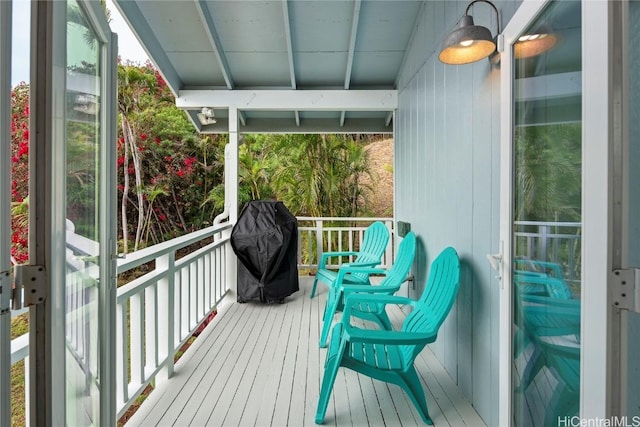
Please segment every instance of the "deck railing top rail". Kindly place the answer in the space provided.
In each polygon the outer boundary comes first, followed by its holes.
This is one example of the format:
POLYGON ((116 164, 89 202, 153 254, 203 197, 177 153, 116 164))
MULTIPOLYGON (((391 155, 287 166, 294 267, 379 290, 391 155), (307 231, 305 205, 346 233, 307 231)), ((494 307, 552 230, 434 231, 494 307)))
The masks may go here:
POLYGON ((226 223, 209 227, 145 248, 122 256, 117 262, 117 275, 158 258, 163 255, 173 252, 205 239, 213 236, 233 226, 231 224, 226 223))

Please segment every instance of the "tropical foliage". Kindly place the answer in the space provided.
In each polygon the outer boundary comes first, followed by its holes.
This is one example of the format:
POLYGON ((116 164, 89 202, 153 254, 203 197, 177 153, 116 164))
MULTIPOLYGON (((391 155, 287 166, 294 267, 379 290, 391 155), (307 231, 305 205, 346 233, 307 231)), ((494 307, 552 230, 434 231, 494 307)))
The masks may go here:
MULTIPOLYGON (((125 63, 118 66, 118 129, 117 152, 118 222, 120 251, 129 252, 211 225, 214 217, 224 209, 224 148, 228 140, 227 135, 198 135, 184 112, 176 108, 173 96, 158 71, 150 64, 140 65, 125 63)), ((362 178, 370 173, 369 158, 365 146, 371 140, 360 136, 324 135, 243 135, 239 151, 239 192, 241 204, 254 199, 281 199, 294 214, 314 216, 363 216, 369 213, 362 178)), ((29 85, 23 84, 14 88, 12 96, 13 113, 11 126, 12 148, 13 257, 18 264, 27 260, 29 119, 29 85)), ((93 144, 95 125, 79 120, 69 120, 67 128, 69 157, 75 160, 67 166, 68 218, 77 223, 76 231, 92 239, 95 230, 83 228, 81 218, 92 218, 95 183, 95 149, 93 144)))
MULTIPOLYGON (((239 149, 240 202, 244 203, 250 200, 275 198, 282 201, 295 215, 308 216, 362 216, 368 214, 368 207, 361 178, 371 174, 368 154, 364 147, 369 140, 361 141, 355 136, 317 134, 311 135, 294 134, 290 135, 247 135, 239 149)), ((220 209, 222 187, 217 187, 211 192, 207 201, 218 201, 216 207, 220 209)))
POLYGON ((215 211, 202 205, 211 189, 222 180, 222 149, 227 138, 220 136, 199 136, 184 113, 175 107, 173 96, 159 73, 149 64, 141 67, 129 64, 120 64, 118 71, 119 82, 118 91, 119 135, 117 147, 118 185, 120 208, 119 226, 122 249, 126 252, 210 225, 215 211))
POLYGON ((25 263, 28 259, 28 165, 29 143, 29 86, 23 83, 13 88, 11 99, 12 114, 11 127, 11 174, 12 238, 11 255, 15 263, 25 263))
POLYGON ((565 123, 561 124, 519 127, 516 133, 515 156, 517 184, 515 186, 517 203, 515 215, 516 221, 550 221, 579 222, 581 218, 581 123, 565 123))

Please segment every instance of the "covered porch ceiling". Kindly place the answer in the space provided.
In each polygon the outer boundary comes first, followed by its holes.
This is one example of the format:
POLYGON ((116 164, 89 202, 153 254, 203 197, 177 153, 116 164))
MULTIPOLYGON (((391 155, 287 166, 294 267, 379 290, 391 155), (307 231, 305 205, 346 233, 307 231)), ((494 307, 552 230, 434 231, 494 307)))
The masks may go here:
POLYGON ((391 133, 393 129, 393 113, 397 106, 397 82, 423 2, 418 0, 174 0, 170 1, 114 0, 116 5, 176 96, 176 105, 186 110, 194 125, 203 133, 223 133, 229 131, 229 108, 238 109, 239 132, 274 132, 297 133, 331 132, 342 133, 391 133), (216 124, 201 125, 197 115, 203 107, 214 108, 216 124))

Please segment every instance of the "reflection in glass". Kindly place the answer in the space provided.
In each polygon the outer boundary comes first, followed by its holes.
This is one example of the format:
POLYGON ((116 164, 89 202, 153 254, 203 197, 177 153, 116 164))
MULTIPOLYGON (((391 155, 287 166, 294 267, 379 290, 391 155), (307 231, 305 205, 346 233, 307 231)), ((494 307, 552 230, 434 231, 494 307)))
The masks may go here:
POLYGON ((99 276, 99 223, 98 212, 99 190, 100 118, 100 84, 99 43, 96 35, 87 21, 83 11, 76 1, 69 1, 67 11, 66 134, 66 224, 66 257, 67 263, 66 286, 66 374, 67 424, 77 426, 95 425, 99 423, 99 371, 98 348, 99 318, 98 296, 99 276))
POLYGON ((580 1, 551 2, 539 18, 523 32, 524 38, 514 44, 514 70, 516 80, 514 86, 515 131, 513 136, 514 168, 514 200, 513 271, 514 302, 513 351, 513 424, 519 426, 546 426, 567 425, 570 418, 578 414, 580 384, 579 379, 580 366, 581 224, 581 17, 580 1), (538 40, 538 45, 525 45, 538 40))

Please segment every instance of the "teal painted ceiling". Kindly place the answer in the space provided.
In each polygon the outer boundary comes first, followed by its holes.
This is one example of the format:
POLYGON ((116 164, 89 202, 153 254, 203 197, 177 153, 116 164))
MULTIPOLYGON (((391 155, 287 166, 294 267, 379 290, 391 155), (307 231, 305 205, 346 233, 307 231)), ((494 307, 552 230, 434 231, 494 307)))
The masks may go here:
MULTIPOLYGON (((184 90, 348 90, 394 89, 421 9, 422 1, 392 0, 286 0, 264 1, 240 0, 166 0, 160 1, 138 0, 116 0, 115 4, 177 96, 184 90)), ((284 107, 275 112, 246 110, 241 113, 241 122, 249 128, 253 116, 263 123, 273 116, 273 123, 282 123, 304 133, 305 122, 312 121, 316 130, 320 120, 326 122, 328 131, 348 128, 349 121, 362 124, 362 131, 391 130, 390 112, 373 111, 369 114, 363 111, 288 111, 284 107)), ((226 113, 223 108, 215 110, 216 116, 225 119, 226 113)), ((196 125, 195 112, 191 111, 191 115, 196 125)))

